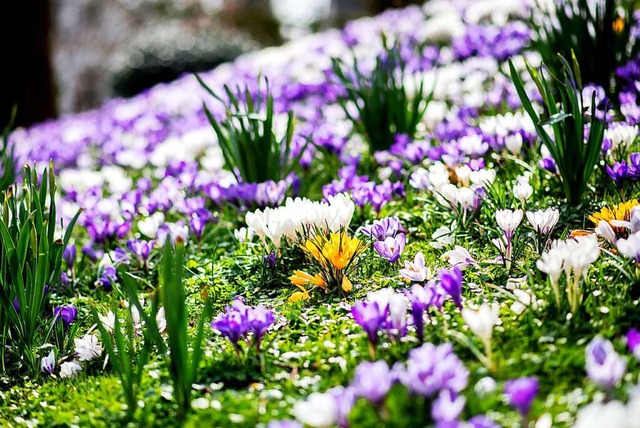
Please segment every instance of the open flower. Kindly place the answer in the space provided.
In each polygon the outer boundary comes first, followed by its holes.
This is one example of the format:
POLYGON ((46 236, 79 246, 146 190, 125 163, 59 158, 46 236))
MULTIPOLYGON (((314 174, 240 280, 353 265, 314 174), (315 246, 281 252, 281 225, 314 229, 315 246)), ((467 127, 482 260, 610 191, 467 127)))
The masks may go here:
POLYGON ((585 351, 586 357, 586 369, 588 377, 594 382, 605 389, 611 389, 620 381, 624 374, 626 369, 626 363, 625 359, 616 353, 611 342, 601 337, 595 337, 588 345, 585 351))
POLYGON ((518 410, 523 417, 526 417, 529 413, 533 402, 537 394, 539 386, 539 383, 537 379, 532 377, 524 377, 521 378, 510 380, 505 383, 504 391, 510 405, 518 410))
POLYGON ((526 214, 527 219, 532 227, 538 234, 543 235, 549 235, 557 223, 559 219, 559 211, 555 208, 548 208, 544 210, 531 211, 527 211, 526 214))
POLYGON ((460 269, 464 269, 472 265, 478 264, 476 260, 475 260, 467 249, 459 245, 456 245, 453 250, 449 250, 443 254, 444 258, 449 260, 450 265, 456 267, 460 269))
POLYGON ((620 203, 610 208, 608 207, 603 207, 600 212, 595 213, 589 216, 589 219, 597 226, 601 221, 605 221, 609 223, 613 229, 617 237, 626 237, 628 233, 628 229, 624 226, 630 221, 633 208, 640 205, 640 202, 636 199, 621 203, 620 203))
POLYGON ((88 334, 80 338, 74 339, 75 351, 78 357, 78 361, 89 361, 95 358, 100 356, 102 352, 102 346, 98 339, 95 335, 88 334))
POLYGON ((373 244, 374 248, 379 255, 385 258, 392 263, 396 262, 399 258, 405 246, 406 242, 406 238, 404 233, 399 233, 395 238, 388 237, 383 241, 378 241, 373 244))
POLYGON ((425 266, 425 261, 424 256, 422 252, 418 252, 414 257, 414 262, 406 261, 404 263, 404 268, 399 271, 401 277, 410 281, 420 282, 424 282, 430 275, 430 269, 425 266))

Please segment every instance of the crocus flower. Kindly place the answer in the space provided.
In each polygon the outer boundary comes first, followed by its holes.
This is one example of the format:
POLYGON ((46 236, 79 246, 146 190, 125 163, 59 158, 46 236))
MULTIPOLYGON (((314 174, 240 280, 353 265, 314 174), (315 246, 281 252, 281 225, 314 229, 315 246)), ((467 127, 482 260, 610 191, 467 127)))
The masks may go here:
POLYGON ((508 240, 512 238, 515 230, 521 222, 523 217, 523 211, 519 209, 514 211, 506 209, 496 211, 495 216, 498 225, 503 231, 508 240))
POLYGON ((467 386, 469 373, 466 368, 454 353, 451 344, 447 343, 437 346, 427 343, 409 352, 409 358, 405 366, 395 370, 401 383, 411 391, 422 396, 431 397, 441 390, 448 390, 454 392, 460 392, 467 386))
POLYGON ((460 269, 464 269, 472 265, 477 264, 477 261, 473 258, 468 250, 460 245, 456 245, 453 250, 449 250, 443 254, 444 258, 449 260, 450 265, 456 267, 460 269))
POLYGON ((375 405, 380 405, 386 395, 390 389, 393 383, 393 379, 389 367, 385 361, 382 360, 374 362, 361 362, 357 367, 355 371, 354 378, 351 384, 357 397, 363 397, 375 405))
POLYGON ((626 335, 626 343, 628 348, 630 352, 632 352, 637 359, 640 359, 640 333, 637 329, 631 328, 626 335))
POLYGON ((465 308, 462 309, 462 316, 469 328, 484 342, 490 342, 491 340, 493 328, 500 322, 499 315, 499 307, 496 303, 491 305, 484 303, 476 310, 465 308))
POLYGON ((523 377, 505 382, 504 392, 510 405, 519 411, 522 416, 524 417, 528 416, 533 402, 537 394, 539 386, 538 379, 531 377, 523 377))
POLYGON ((60 370, 59 374, 61 378, 70 378, 75 377, 81 370, 82 372, 82 367, 78 363, 74 361, 63 362, 60 366, 60 370))
POLYGON ((381 306, 378 302, 370 302, 356 301, 351 311, 355 321, 364 329, 368 336, 370 342, 372 346, 376 344, 377 340, 377 334, 387 317, 389 309, 388 305, 381 306))
POLYGON ((616 243, 618 249, 621 254, 633 260, 640 265, 640 232, 636 232, 625 239, 623 238, 619 239, 616 243))
POLYGON ((155 241, 147 241, 143 240, 134 239, 127 241, 127 248, 138 260, 142 264, 146 266, 149 257, 152 250, 155 245, 155 241))
POLYGON ((491 344, 492 334, 494 326, 500 323, 499 312, 499 306, 496 304, 490 304, 484 303, 476 310, 467 308, 463 308, 461 312, 463 318, 465 322, 473 332, 480 338, 484 345, 485 349, 486 364, 490 370, 494 369, 492 357, 492 349, 491 344))
POLYGON ((69 269, 73 269, 77 249, 75 245, 71 244, 67 246, 66 246, 63 253, 63 258, 65 261, 69 269))
POLYGON ((41 359, 41 371, 49 375, 51 375, 53 372, 55 368, 56 362, 55 358, 55 354, 53 350, 51 350, 49 354, 41 359))
POLYGON ((423 282, 430 276, 430 272, 429 268, 425 266, 425 261, 424 256, 422 252, 418 252, 415 256, 413 262, 405 261, 404 264, 404 268, 399 271, 401 277, 410 281, 423 282))
POLYGON ((410 291, 405 292, 411 303, 411 313, 418 340, 422 343, 424 334, 424 313, 432 306, 439 308, 442 306, 442 301, 444 300, 445 294, 439 285, 434 282, 431 282, 423 286, 414 283, 410 291))
POLYGON ((378 241, 374 243, 374 248, 379 255, 385 258, 392 263, 396 262, 399 258, 405 246, 406 242, 406 238, 404 233, 400 233, 394 238, 388 237, 383 241, 378 241))
POLYGON ((398 232, 401 228, 400 220, 396 217, 387 217, 382 219, 374 221, 372 225, 363 227, 362 226, 361 230, 364 234, 369 236, 375 239, 380 241, 384 240, 389 237, 395 237, 398 232))
POLYGON ((249 330, 253 332, 258 350, 260 349, 260 345, 262 338, 268 329, 273 323, 275 319, 272 311, 261 306, 256 306, 258 307, 248 309, 247 314, 247 321, 249 326, 249 330))
POLYGON ((249 328, 244 314, 238 311, 232 310, 228 310, 219 316, 216 320, 211 323, 211 327, 219 332, 228 339, 233 345, 237 352, 241 352, 238 343, 241 338, 245 335, 249 328))
POLYGON ((77 309, 73 306, 59 306, 54 309, 54 318, 57 319, 62 320, 65 326, 69 326, 77 317, 77 313, 78 313, 77 309))
POLYGON ((452 270, 442 269, 439 273, 439 281, 442 288, 452 299, 458 308, 462 308, 461 298, 462 284, 462 271, 455 265, 452 270))
POLYGON ((75 352, 76 352, 79 361, 89 361, 94 359, 102 354, 102 345, 98 339, 97 335, 88 334, 80 338, 74 339, 75 352))
POLYGON ((333 395, 329 393, 313 393, 308 396, 306 400, 302 400, 295 403, 293 407, 293 414, 298 421, 306 425, 313 427, 328 427, 334 425, 338 419, 338 406, 333 395))
POLYGON ((585 352, 586 358, 586 369, 588 377, 594 382, 605 389, 610 390, 618 383, 624 374, 626 369, 626 363, 625 359, 616 353, 611 342, 601 337, 595 337, 588 345, 585 352))
MULTIPOLYGON (((464 397, 446 389, 439 392, 438 398, 434 401, 431 410, 432 419, 437 422, 439 426, 447 426, 446 423, 452 423, 458 419, 464 409, 467 400, 464 397)), ((451 426, 458 426, 456 424, 451 426)))
POLYGON ((527 211, 526 214, 527 219, 534 230, 541 235, 548 235, 553 229, 557 223, 559 219, 559 211, 555 208, 548 208, 544 210, 531 211, 527 211))

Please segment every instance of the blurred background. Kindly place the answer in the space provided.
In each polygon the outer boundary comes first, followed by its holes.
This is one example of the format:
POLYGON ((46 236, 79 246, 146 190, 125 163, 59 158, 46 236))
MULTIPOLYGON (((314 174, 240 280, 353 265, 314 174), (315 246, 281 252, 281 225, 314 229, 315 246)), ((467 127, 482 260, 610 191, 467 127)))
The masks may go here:
POLYGON ((310 33, 332 27, 341 27, 349 20, 378 13, 386 9, 421 2, 417 0, 19 0, 2 2, 0 9, 0 31, 4 45, 5 61, 0 98, 0 124, 8 123, 13 107, 18 106, 14 126, 24 126, 66 114, 84 111, 100 106, 105 100, 117 96, 130 97, 158 83, 170 81, 187 72, 209 70, 246 52, 283 43, 310 33))

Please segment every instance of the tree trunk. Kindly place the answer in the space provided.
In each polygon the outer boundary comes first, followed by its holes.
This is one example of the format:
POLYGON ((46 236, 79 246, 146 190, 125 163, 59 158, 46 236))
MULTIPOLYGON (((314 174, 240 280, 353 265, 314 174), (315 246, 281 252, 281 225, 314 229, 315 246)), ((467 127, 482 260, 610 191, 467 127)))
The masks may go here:
POLYGON ((0 97, 0 128, 3 128, 9 119, 12 109, 17 106, 17 115, 13 126, 25 126, 54 117, 55 109, 52 69, 50 59, 51 4, 49 0, 10 0, 0 3, 0 36, 3 43, 3 67, 0 97))

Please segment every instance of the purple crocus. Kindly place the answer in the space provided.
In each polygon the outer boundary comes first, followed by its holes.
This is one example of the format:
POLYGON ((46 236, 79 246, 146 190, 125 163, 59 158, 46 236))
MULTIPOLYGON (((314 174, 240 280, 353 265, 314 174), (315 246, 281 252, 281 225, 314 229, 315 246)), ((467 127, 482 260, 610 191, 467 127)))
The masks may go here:
POLYGON ((530 411, 533 402, 537 395, 539 387, 539 383, 537 379, 533 377, 524 377, 506 381, 504 388, 504 392, 507 398, 508 403, 513 407, 518 410, 523 417, 527 417, 530 411))
POLYGON ((63 252, 63 258, 65 261, 68 268, 72 270, 74 265, 74 263, 76 256, 77 249, 75 245, 71 244, 66 246, 63 252))
POLYGON ((381 404, 393 384, 393 377, 390 368, 384 360, 380 360, 375 362, 361 362, 357 367, 355 371, 354 378, 351 384, 355 392, 356 396, 362 397, 377 406, 381 404))
POLYGON ((462 396, 455 393, 449 390, 445 389, 440 392, 438 398, 434 401, 431 410, 432 419, 437 422, 438 427, 443 427, 448 426, 455 427, 460 426, 456 422, 464 409, 467 400, 462 396))
POLYGON ((263 258, 263 261, 265 265, 271 269, 275 268, 277 260, 276 254, 273 252, 271 252, 263 258))
POLYGON ((219 332, 232 343, 238 354, 240 353, 239 341, 247 332, 249 328, 245 315, 239 311, 235 310, 228 310, 211 323, 211 327, 219 332))
POLYGON ((462 308, 461 300, 462 282, 463 279, 462 272, 459 267, 455 266, 451 270, 443 269, 439 272, 439 281, 442 288, 452 299, 458 308, 462 308))
POLYGON ((613 179, 616 184, 622 184, 629 176, 629 167, 625 161, 624 161, 614 163, 612 166, 607 165, 606 170, 607 174, 613 179))
POLYGON ((630 352, 632 352, 637 359, 640 359, 640 333, 637 329, 631 328, 626 335, 626 343, 628 348, 630 352))
POLYGON ((588 377, 595 383, 605 389, 610 390, 618 383, 623 376, 626 369, 626 360, 617 354, 611 342, 601 337, 595 337, 588 345, 585 352, 586 356, 586 369, 588 377))
POLYGON ((387 217, 382 219, 374 221, 372 225, 363 227, 361 230, 364 234, 373 238, 380 241, 385 239, 389 237, 395 237, 399 230, 401 229, 401 225, 399 219, 396 217, 387 217))
POLYGON ((247 322, 249 329, 254 335, 258 352, 260 349, 260 345, 262 338, 268 329, 273 323, 275 319, 272 311, 261 306, 256 306, 258 307, 248 309, 246 313, 247 322))
POLYGON ((443 290, 435 283, 432 281, 423 286, 418 284, 414 284, 411 289, 405 292, 411 303, 411 313, 418 340, 422 343, 424 335, 424 314, 431 306, 439 308, 442 306, 442 302, 445 296, 443 290))
POLYGON ((379 255, 385 258, 392 263, 396 262, 399 258, 405 246, 406 242, 406 238, 404 233, 399 233, 395 238, 388 237, 383 241, 378 241, 374 243, 374 248, 379 255))
POLYGON ((356 301, 351 311, 355 321, 364 329, 368 336, 370 342, 373 347, 377 341, 377 333, 381 328, 387 317, 389 309, 387 305, 382 306, 377 302, 372 302, 356 301))
POLYGON ((448 343, 437 346, 430 343, 426 343, 420 347, 411 350, 405 367, 397 370, 399 381, 411 391, 422 396, 431 397, 441 390, 448 390, 452 392, 460 392, 466 387, 468 382, 469 372, 453 351, 452 345, 448 343))
POLYGON ((117 272, 114 266, 106 266, 103 270, 100 277, 98 279, 97 284, 102 286, 105 291, 111 291, 114 285, 117 281, 117 272))
POLYGON ((128 240, 126 245, 128 250, 137 258, 140 264, 146 266, 152 250, 155 245, 155 241, 149 241, 138 239, 132 239, 128 240))
POLYGON ((73 322, 76 320, 78 312, 76 307, 72 306, 61 306, 54 308, 54 319, 58 320, 62 320, 65 326, 69 326, 73 322))

